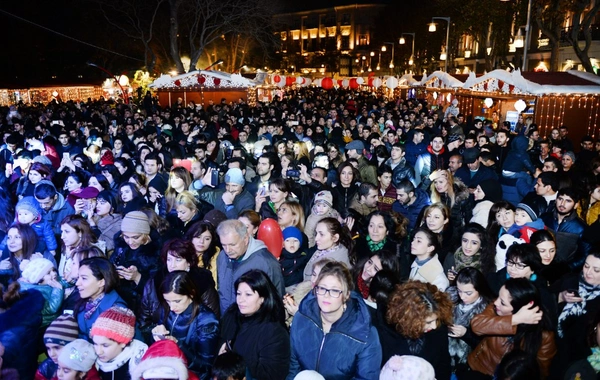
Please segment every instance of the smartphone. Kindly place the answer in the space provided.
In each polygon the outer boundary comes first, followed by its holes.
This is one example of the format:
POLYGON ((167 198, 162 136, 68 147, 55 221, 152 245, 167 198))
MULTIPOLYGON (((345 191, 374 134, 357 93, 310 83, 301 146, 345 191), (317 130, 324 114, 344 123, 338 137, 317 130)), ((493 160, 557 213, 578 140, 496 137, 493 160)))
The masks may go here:
POLYGON ((68 152, 64 152, 63 155, 63 159, 70 159, 70 154, 68 152))
POLYGON ((117 126, 117 120, 112 120, 112 126, 115 127, 117 126))
POLYGON ((211 172, 211 179, 210 184, 212 187, 216 187, 218 185, 219 181, 219 171, 214 169, 211 172))
POLYGON ((578 289, 570 289, 566 291, 570 293, 571 293, 576 297, 577 297, 581 298, 579 294, 578 289))

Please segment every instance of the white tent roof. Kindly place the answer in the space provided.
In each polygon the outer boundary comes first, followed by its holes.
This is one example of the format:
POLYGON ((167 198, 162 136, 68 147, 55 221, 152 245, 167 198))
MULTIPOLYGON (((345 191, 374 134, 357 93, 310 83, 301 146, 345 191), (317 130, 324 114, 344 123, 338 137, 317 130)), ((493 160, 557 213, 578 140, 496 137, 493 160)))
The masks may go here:
POLYGON ((239 74, 231 74, 219 71, 205 70, 199 70, 174 76, 163 74, 148 87, 155 89, 167 89, 196 87, 200 85, 199 80, 201 77, 205 78, 202 86, 211 88, 246 88, 256 86, 258 83, 253 80, 246 78, 239 74), (215 86, 215 79, 218 79, 219 84, 215 86), (174 82, 179 81, 179 86, 174 82))

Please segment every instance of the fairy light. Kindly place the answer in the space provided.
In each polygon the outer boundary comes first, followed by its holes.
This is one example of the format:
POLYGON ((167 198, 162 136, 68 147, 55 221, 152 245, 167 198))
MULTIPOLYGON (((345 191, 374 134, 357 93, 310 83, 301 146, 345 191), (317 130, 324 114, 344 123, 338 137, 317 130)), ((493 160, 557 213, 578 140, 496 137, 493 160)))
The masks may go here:
POLYGON ((594 133, 592 137, 595 138, 595 136, 597 132, 597 125, 598 115, 598 111, 600 107, 600 97, 597 97, 596 95, 597 102, 595 107, 596 109, 596 111, 594 119, 594 124, 593 129, 594 133))
POLYGON ((564 124, 564 116, 566 104, 566 100, 567 101, 565 97, 562 97, 561 106, 561 116, 559 117, 559 121, 563 120, 562 121, 564 124))

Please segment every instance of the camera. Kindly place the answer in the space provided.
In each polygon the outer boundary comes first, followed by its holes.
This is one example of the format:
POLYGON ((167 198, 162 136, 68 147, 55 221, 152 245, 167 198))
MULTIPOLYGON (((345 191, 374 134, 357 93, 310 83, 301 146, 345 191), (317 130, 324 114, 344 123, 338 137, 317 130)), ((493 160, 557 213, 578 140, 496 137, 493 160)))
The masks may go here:
POLYGON ((300 170, 296 169, 288 169, 286 172, 286 176, 293 179, 298 179, 300 176, 300 170))

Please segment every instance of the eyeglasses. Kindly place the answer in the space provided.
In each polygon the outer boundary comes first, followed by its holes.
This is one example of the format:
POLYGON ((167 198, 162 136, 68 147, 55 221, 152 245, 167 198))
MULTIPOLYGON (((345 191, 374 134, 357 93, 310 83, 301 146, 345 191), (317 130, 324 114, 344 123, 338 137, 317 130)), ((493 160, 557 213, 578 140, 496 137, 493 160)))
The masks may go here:
POLYGON ((515 267, 520 270, 522 270, 529 266, 528 265, 523 263, 519 263, 512 261, 507 261, 507 266, 515 267))
POLYGON ((329 295, 333 298, 339 298, 343 292, 342 290, 330 289, 325 288, 318 285, 314 287, 314 290, 317 295, 321 295, 323 296, 329 293, 329 295))

